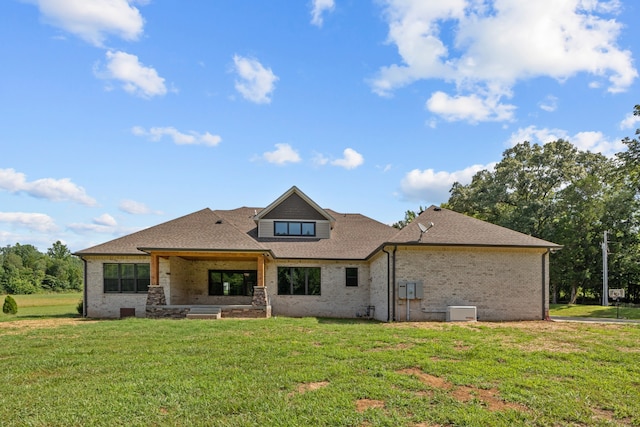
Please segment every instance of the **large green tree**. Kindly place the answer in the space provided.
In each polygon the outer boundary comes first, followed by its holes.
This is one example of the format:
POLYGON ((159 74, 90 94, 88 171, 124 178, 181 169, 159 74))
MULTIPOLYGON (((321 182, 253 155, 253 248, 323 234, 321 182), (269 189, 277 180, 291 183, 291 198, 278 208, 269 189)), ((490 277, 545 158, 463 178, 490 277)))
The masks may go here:
POLYGON ((73 256, 65 245, 58 241, 49 248, 46 254, 39 252, 37 248, 31 245, 22 245, 18 243, 16 245, 0 248, 0 293, 23 294, 28 294, 46 290, 50 291, 73 290, 80 290, 82 286, 82 263, 77 257, 73 256))
MULTIPOLYGON (((610 256, 615 268, 610 270, 610 274, 616 282, 628 285, 628 290, 635 302, 640 302, 640 142, 637 138, 640 134, 640 129, 636 129, 634 138, 625 138, 621 141, 626 145, 626 149, 616 155, 617 165, 616 176, 623 195, 622 200, 612 200, 609 207, 609 212, 616 212, 612 218, 620 217, 624 219, 617 223, 611 224, 612 236, 610 244, 610 256), (623 210, 623 214, 617 212, 623 210)), ((635 105, 633 115, 640 118, 640 105, 635 105)))
MULTIPOLYGON (((623 286, 638 280, 637 261, 632 260, 638 249, 638 190, 628 177, 628 167, 635 165, 632 153, 612 159, 594 153, 581 151, 567 141, 559 140, 543 145, 521 143, 505 151, 502 159, 493 170, 484 170, 477 173, 468 186, 456 182, 450 191, 451 195, 445 206, 487 221, 563 245, 564 249, 552 255, 551 274, 553 300, 560 294, 575 303, 580 291, 595 299, 600 299, 602 279, 602 261, 601 244, 605 230, 611 231, 612 237, 610 257, 613 284, 623 286)), ((639 145, 628 142, 630 152, 639 145)))

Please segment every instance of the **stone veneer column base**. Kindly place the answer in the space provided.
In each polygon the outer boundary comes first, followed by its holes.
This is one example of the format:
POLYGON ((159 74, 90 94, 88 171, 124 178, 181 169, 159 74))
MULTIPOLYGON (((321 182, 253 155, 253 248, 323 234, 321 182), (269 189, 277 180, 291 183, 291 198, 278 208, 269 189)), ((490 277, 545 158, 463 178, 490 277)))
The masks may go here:
POLYGON ((252 304, 251 304, 255 311, 256 317, 260 317, 271 318, 271 307, 269 299, 267 292, 267 288, 264 286, 254 286, 254 291, 252 300, 252 304))
POLYGON ((147 302, 146 305, 151 306, 166 305, 166 299, 163 287, 155 285, 153 285, 148 288, 147 302))
MULTIPOLYGON (((146 308, 145 313, 147 318, 171 318, 178 319, 185 318, 192 308, 188 306, 167 306, 164 288, 160 286, 150 286, 148 291, 146 308)), ((226 318, 271 318, 271 308, 265 287, 255 286, 251 306, 234 306, 222 307, 221 317, 226 318)))
POLYGON ((268 299, 267 290, 266 292, 266 287, 262 286, 254 286, 254 291, 252 301, 252 306, 265 306, 270 305, 268 299))

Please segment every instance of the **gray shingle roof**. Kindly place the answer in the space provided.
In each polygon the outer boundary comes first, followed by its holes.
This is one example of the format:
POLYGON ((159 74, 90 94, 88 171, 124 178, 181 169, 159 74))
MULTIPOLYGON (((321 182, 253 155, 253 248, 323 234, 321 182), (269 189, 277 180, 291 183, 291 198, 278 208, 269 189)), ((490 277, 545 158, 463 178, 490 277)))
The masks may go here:
POLYGON ((503 227, 496 225, 462 214, 447 209, 431 206, 423 212, 413 221, 399 232, 391 239, 390 243, 409 243, 431 245, 485 246, 516 247, 561 248, 559 245, 503 227), (418 223, 428 227, 431 222, 435 225, 422 235, 418 223))
POLYGON ((276 258, 353 260, 366 259, 384 244, 463 245, 468 246, 498 246, 560 248, 558 245, 460 214, 452 211, 432 206, 401 231, 359 214, 344 214, 325 209, 335 220, 330 239, 307 239, 259 238, 254 217, 262 209, 245 207, 232 210, 211 210, 207 208, 193 213, 75 253, 78 255, 142 255, 151 250, 180 251, 209 251, 272 252, 276 258), (421 234, 418 222, 426 225, 431 222, 435 224, 418 242, 421 234))
POLYGON ((206 208, 193 213, 90 248, 82 250, 75 254, 80 255, 119 254, 145 254, 139 249, 192 250, 203 250, 264 251, 265 248, 245 233, 241 231, 230 221, 226 221, 212 210, 206 208))

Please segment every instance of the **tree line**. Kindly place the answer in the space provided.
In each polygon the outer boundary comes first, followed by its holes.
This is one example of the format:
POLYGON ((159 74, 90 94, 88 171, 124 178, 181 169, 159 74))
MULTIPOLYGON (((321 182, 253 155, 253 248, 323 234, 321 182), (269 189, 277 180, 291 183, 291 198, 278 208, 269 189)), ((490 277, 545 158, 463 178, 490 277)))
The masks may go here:
POLYGON ((57 241, 43 254, 35 246, 17 244, 0 248, 0 294, 29 294, 47 291, 59 292, 64 291, 78 291, 83 289, 83 263, 78 257, 72 255, 67 246, 57 241))
MULTIPOLYGON (((629 301, 640 302, 640 189, 640 128, 633 139, 628 137, 621 141, 627 148, 611 157, 578 149, 567 141, 561 139, 544 145, 532 144, 526 141, 504 151, 502 159, 492 170, 484 170, 475 174, 470 184, 454 183, 450 191, 450 197, 443 207, 527 234, 562 245, 563 249, 551 254, 550 275, 551 302, 565 301, 572 303, 580 301, 598 302, 602 299, 603 253, 604 232, 608 231, 607 254, 609 288, 624 288, 629 301)), ((393 225, 400 227, 415 218, 415 213, 408 211, 404 220, 393 225)), ((640 117, 640 105, 635 105, 634 115, 640 117)))

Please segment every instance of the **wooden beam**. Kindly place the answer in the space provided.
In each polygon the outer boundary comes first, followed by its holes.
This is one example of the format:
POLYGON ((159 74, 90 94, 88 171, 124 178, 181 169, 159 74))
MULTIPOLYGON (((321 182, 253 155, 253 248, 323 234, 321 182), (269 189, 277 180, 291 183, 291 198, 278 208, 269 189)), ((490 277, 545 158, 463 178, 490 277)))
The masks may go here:
POLYGON ((194 251, 150 251, 150 254, 159 257, 164 257, 162 258, 173 256, 185 258, 219 259, 223 258, 226 259, 240 259, 253 260, 257 257, 262 257, 263 253, 247 252, 216 252, 194 251))

